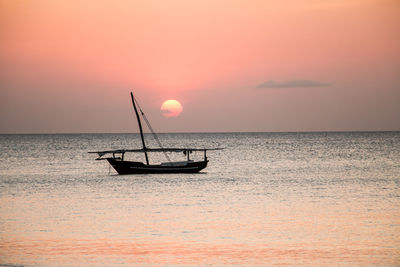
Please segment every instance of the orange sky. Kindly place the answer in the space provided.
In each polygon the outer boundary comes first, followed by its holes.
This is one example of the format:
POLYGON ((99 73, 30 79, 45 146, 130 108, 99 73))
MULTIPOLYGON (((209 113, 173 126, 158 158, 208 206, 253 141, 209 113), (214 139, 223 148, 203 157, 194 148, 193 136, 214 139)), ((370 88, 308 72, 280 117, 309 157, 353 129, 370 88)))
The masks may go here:
POLYGON ((157 1, 104 1, 0 0, 0 133, 109 132, 136 132, 137 128, 132 114, 129 93, 132 89, 156 131, 191 132, 224 131, 332 131, 355 130, 400 130, 400 3, 396 0, 344 0, 226 1, 214 0, 192 1, 175 0, 157 1), (168 99, 175 99, 181 102, 184 110, 179 117, 164 118, 160 110, 161 103, 168 99))

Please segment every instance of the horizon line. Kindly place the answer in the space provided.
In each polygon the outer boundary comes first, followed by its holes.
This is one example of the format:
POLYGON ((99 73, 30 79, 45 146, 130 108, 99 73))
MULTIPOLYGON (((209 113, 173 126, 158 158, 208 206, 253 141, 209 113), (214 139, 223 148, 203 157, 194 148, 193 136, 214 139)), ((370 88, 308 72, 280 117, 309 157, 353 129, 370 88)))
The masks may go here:
MULTIPOLYGON (((400 132, 400 130, 324 130, 310 130, 306 131, 220 131, 198 132, 157 132, 157 134, 213 134, 246 133, 362 133, 395 132, 400 132)), ((100 134, 140 134, 140 132, 46 132, 48 133, 42 132, 34 132, 30 133, 17 132, 13 133, 0 133, 0 135, 71 135, 100 134)), ((146 131, 145 135, 152 134, 147 132, 146 131)))

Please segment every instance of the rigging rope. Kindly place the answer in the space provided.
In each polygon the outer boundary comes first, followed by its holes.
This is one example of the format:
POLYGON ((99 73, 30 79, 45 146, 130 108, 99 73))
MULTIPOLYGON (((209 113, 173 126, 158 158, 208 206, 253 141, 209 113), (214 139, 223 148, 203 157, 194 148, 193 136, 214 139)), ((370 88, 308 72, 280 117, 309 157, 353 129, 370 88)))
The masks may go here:
MULTIPOLYGON (((164 149, 157 135, 150 124, 146 116, 142 110, 138 102, 135 97, 134 101, 135 101, 146 124, 150 130, 154 138, 158 144, 161 149, 164 149)), ((163 151, 163 153, 166 158, 172 167, 172 163, 166 151, 163 151)))

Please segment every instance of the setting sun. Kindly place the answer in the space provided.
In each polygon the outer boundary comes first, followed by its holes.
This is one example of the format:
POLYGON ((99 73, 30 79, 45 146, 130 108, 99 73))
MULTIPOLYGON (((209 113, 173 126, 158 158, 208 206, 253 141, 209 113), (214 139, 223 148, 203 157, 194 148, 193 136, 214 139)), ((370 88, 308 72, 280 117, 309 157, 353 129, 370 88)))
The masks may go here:
POLYGON ((183 109, 181 103, 176 100, 168 100, 162 103, 161 110, 163 114, 163 116, 168 117, 174 117, 179 116, 183 109))

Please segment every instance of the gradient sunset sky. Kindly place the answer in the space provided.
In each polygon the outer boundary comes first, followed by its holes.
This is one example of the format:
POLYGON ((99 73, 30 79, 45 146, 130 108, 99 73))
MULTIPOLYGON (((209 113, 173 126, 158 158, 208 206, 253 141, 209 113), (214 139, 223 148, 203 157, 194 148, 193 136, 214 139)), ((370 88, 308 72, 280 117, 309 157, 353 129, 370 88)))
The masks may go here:
POLYGON ((174 0, 152 1, 106 1, 0 0, 0 133, 69 133, 138 132, 128 93, 133 91, 157 132, 302 131, 345 131, 400 130, 400 0, 332 0, 232 1, 210 0, 194 1, 174 0), (183 112, 177 117, 164 118, 160 109, 163 101, 174 98, 183 104, 183 112))

